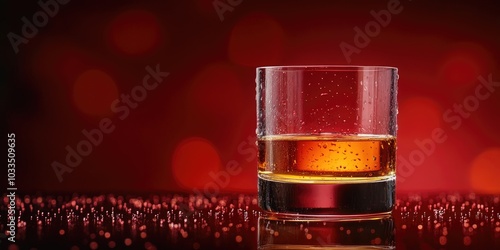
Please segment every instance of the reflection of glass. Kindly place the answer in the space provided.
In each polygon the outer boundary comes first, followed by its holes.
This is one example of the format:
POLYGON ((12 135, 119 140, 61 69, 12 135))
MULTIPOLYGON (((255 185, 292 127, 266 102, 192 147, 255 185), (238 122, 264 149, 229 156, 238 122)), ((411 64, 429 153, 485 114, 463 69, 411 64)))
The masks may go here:
POLYGON ((394 222, 393 218, 390 214, 379 216, 368 215, 351 217, 347 216, 298 216, 264 213, 259 217, 258 226, 258 249, 320 249, 324 248, 343 249, 394 249, 394 222))
POLYGON ((388 67, 334 66, 277 66, 257 68, 257 129, 259 156, 259 204, 265 211, 287 213, 336 215, 341 214, 352 215, 382 213, 389 213, 393 207, 395 199, 395 176, 397 93, 397 69, 388 67))

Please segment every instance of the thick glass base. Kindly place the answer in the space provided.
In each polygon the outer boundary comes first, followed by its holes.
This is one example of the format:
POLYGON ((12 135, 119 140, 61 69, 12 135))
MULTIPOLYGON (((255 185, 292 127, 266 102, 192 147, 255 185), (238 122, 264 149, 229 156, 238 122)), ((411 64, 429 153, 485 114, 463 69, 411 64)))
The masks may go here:
POLYGON ((259 177, 258 183, 259 191, 259 205, 263 210, 271 212, 298 214, 333 215, 344 215, 369 214, 391 212, 395 201, 395 178, 391 178, 375 182, 329 183, 325 184, 315 183, 279 182, 265 179, 259 177))

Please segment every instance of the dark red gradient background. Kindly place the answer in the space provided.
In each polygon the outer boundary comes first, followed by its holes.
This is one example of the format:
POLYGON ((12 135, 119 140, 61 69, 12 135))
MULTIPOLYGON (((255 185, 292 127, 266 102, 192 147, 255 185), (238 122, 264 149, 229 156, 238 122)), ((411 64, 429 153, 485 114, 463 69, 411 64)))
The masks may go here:
MULTIPOLYGON (((253 145, 255 130, 255 67, 260 65, 349 64, 338 45, 343 41, 352 45, 356 26, 363 29, 367 23, 374 20, 370 12, 386 9, 388 1, 244 1, 223 14, 224 20, 220 20, 211 0, 163 1, 79 1, 73 0, 61 7, 27 44, 20 44, 17 55, 8 43, 5 59, 7 76, 4 88, 8 132, 16 132, 16 184, 20 191, 187 191, 200 190, 215 182, 222 191, 256 192, 256 164, 253 145), (51 165, 55 161, 65 164, 66 146, 74 148, 84 137, 81 131, 98 128, 100 120, 108 117, 116 128, 112 133, 104 135, 103 141, 59 182, 51 165), (171 74, 153 90, 123 120, 109 108, 112 102, 142 82, 148 65, 154 67, 171 74), (217 184, 212 177, 224 170, 228 163, 241 167, 241 172, 230 176, 229 180, 217 184)), ((398 170, 401 174, 398 183, 398 191, 466 191, 500 193, 500 87, 495 87, 485 100, 474 101, 475 90, 480 84, 478 76, 500 82, 500 5, 492 1, 441 1, 401 0, 402 12, 391 17, 391 21, 359 53, 351 55, 352 65, 388 65, 400 68, 399 95, 398 170), (428 141, 436 129, 441 130, 443 142, 427 148, 429 156, 422 153, 415 141, 428 141), (473 110, 462 116, 453 112, 454 104, 463 104, 464 99, 473 110)), ((10 32, 20 35, 23 15, 30 19, 41 9, 35 1, 8 1, 6 11, 5 35, 10 32)))

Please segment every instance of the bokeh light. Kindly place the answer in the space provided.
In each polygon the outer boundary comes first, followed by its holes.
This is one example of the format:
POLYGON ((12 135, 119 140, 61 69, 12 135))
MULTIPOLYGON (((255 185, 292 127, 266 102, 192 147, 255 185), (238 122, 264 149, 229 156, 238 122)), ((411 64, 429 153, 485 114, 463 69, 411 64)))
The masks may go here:
POLYGON ((75 80, 82 71, 88 69, 92 64, 89 53, 78 47, 63 37, 49 37, 42 40, 38 46, 38 50, 33 54, 31 63, 33 75, 37 79, 45 79, 51 84, 55 83, 70 84, 75 80))
POLYGON ((489 52, 479 45, 468 42, 461 42, 449 47, 450 49, 445 58, 440 69, 439 76, 441 80, 448 84, 453 86, 466 85, 473 85, 477 83, 477 76, 490 73, 493 67, 493 61, 489 52))
MULTIPOLYGON (((440 105, 434 100, 430 98, 421 96, 416 96, 400 101, 398 119, 398 136, 397 140, 398 150, 398 161, 397 170, 402 176, 398 179, 398 183, 405 183, 399 186, 399 190, 403 190, 408 187, 413 188, 418 185, 421 190, 438 189, 442 182, 438 181, 444 176, 443 172, 443 168, 436 168, 435 165, 440 163, 438 158, 434 158, 434 150, 425 154, 417 144, 418 140, 420 145, 424 141, 432 141, 433 131, 438 128, 442 129, 442 113, 440 105), (432 171, 432 175, 428 174, 432 171)), ((434 149, 439 149, 436 145, 434 149)))
POLYGON ((221 167, 221 159, 215 147, 206 139, 198 137, 191 137, 180 142, 177 146, 173 154, 171 166, 172 166, 173 176, 180 186, 186 188, 203 188, 208 183, 212 182, 213 180, 210 176, 210 172, 217 173, 221 167))
POLYGON ((19 248, 15 243, 13 244, 9 244, 8 249, 9 250, 19 250, 19 248))
POLYGON ((235 24, 229 38, 228 51, 229 58, 235 63, 246 66, 259 66, 274 64, 278 64, 282 58, 284 51, 285 32, 278 22, 272 19, 272 17, 263 13, 253 13, 244 17, 235 24))
POLYGON ((117 16, 110 22, 107 35, 109 41, 114 48, 123 53, 130 55, 138 55, 146 53, 158 47, 158 45, 162 43, 161 28, 160 23, 153 13, 143 10, 130 10, 122 13, 117 16))
POLYGON ((196 108, 206 114, 219 116, 237 115, 243 105, 242 99, 243 95, 239 78, 235 71, 225 64, 211 64, 203 69, 194 77, 189 94, 189 99, 190 103, 194 104, 196 108))
MULTIPOLYGON (((240 143, 255 135, 255 66, 298 64, 345 64, 349 62, 338 46, 342 41, 360 48, 351 55, 351 64, 395 66, 399 68, 398 155, 409 161, 413 150, 420 150, 415 141, 431 138, 433 129, 442 127, 448 139, 435 148, 404 182, 398 182, 398 190, 457 190, 482 189, 486 182, 481 182, 480 153, 488 147, 499 147, 500 133, 496 132, 500 122, 497 110, 500 104, 499 88, 490 85, 491 93, 468 118, 455 113, 460 124, 443 119, 444 112, 465 101, 473 107, 471 99, 480 83, 478 76, 499 82, 498 37, 491 34, 499 16, 485 4, 463 3, 455 5, 452 12, 442 12, 450 4, 437 2, 433 8, 420 4, 404 7, 404 11, 396 16, 363 46, 357 46, 354 26, 364 30, 366 24, 374 19, 370 10, 381 11, 388 6, 377 4, 360 4, 319 1, 305 4, 295 0, 284 4, 261 1, 218 1, 232 6, 220 17, 211 0, 194 1, 78 2, 60 8, 44 27, 37 27, 29 38, 23 34, 27 29, 20 18, 24 16, 31 21, 33 14, 41 7, 34 1, 31 6, 11 0, 7 17, 8 31, 27 38, 28 43, 21 43, 17 54, 9 45, 7 51, 6 103, 8 129, 19 134, 20 166, 27 166, 28 171, 18 171, 19 182, 25 191, 78 190, 84 191, 119 190, 185 190, 195 181, 189 180, 181 183, 173 168, 173 156, 189 138, 195 137, 205 142, 212 158, 196 157, 197 152, 176 158, 175 163, 192 172, 179 179, 201 179, 195 184, 202 187, 212 181, 208 172, 222 169, 233 159, 243 169, 222 191, 257 192, 254 157, 250 154, 240 154, 240 143), (55 160, 64 164, 66 156, 65 145, 75 146, 82 137, 81 130, 95 128, 102 117, 111 117, 117 129, 72 173, 65 174, 64 183, 59 183, 53 172, 35 166, 50 166, 55 160), (172 74, 142 101, 138 107, 129 109, 126 120, 119 119, 124 113, 112 114, 111 103, 123 94, 127 94, 150 73, 144 69, 149 65, 155 70, 157 64, 161 70, 172 74), (83 180, 95 179, 95 170, 105 164, 97 178, 106 179, 87 186, 83 180), (51 143, 50 147, 43 145, 48 139, 51 143), (141 172, 132 171, 141 165, 141 172), (53 124, 65 124, 64 129, 53 124)), ((116 249, 124 242, 116 240, 116 249)), ((96 240, 101 248, 107 245, 96 240)))
POLYGON ((443 113, 439 104, 434 100, 427 97, 420 96, 406 99, 401 101, 399 106, 398 123, 398 133, 405 135, 402 139, 408 138, 411 142, 416 138, 424 138, 429 137, 434 129, 440 127, 443 113))
POLYGON ((489 193, 496 194, 500 193, 500 184, 499 179, 500 173, 500 147, 494 147, 486 150, 479 154, 474 160, 471 167, 470 174, 470 180, 472 188, 477 192, 489 193))
POLYGON ((124 241, 125 246, 130 246, 132 244, 132 240, 130 238, 126 238, 124 241))
POLYGON ((88 70, 82 73, 76 80, 73 87, 73 95, 74 101, 78 109, 86 114, 91 115, 103 116, 111 113, 111 103, 118 98, 118 89, 113 79, 106 73, 100 70, 94 69, 92 70, 88 70))
POLYGON ((90 249, 94 250, 98 248, 98 243, 94 241, 90 243, 89 246, 90 249))
POLYGON ((474 82, 475 78, 479 75, 480 69, 476 62, 472 60, 466 55, 454 55, 447 60, 443 66, 444 75, 447 81, 448 82, 454 84, 469 84, 474 82))

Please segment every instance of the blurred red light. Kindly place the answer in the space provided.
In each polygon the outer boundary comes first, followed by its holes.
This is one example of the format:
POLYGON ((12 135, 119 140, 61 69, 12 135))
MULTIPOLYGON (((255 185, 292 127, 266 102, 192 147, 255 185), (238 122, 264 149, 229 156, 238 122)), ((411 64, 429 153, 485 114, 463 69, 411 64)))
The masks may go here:
POLYGON ((399 106, 398 123, 399 135, 403 137, 408 138, 412 141, 416 138, 425 138, 430 137, 433 130, 441 126, 442 115, 442 111, 439 104, 432 99, 424 97, 415 97, 405 100, 403 100, 399 106))
POLYGON ((106 73, 100 70, 89 70, 82 73, 76 80, 73 87, 73 96, 76 106, 83 112, 90 115, 98 115, 100 116, 110 114, 111 110, 110 106, 112 102, 118 98, 118 89, 113 79, 106 73))
POLYGON ((193 81, 189 96, 190 98, 190 102, 193 103, 196 108, 206 114, 219 116, 234 115, 239 113, 243 104, 242 99, 243 95, 242 94, 241 84, 238 75, 229 66, 222 64, 211 64, 199 72, 195 77, 193 81))
POLYGON ((452 46, 440 69, 440 78, 447 83, 453 85, 473 85, 477 83, 477 76, 490 73, 493 69, 493 61, 489 52, 479 45, 472 43, 457 43, 452 46))
POLYGON ((228 49, 229 58, 235 63, 246 66, 259 66, 277 64, 280 62, 283 56, 285 36, 284 31, 280 24, 267 15, 260 13, 253 13, 243 18, 236 23, 231 33, 228 49))
POLYGON ((81 72, 91 67, 91 60, 89 55, 75 45, 61 37, 50 37, 44 39, 40 44, 36 52, 32 58, 32 66, 33 76, 37 79, 45 79, 51 82, 59 82, 65 84, 72 84, 81 72))
MULTIPOLYGON (((175 179, 181 187, 191 189, 195 188, 202 189, 209 183, 215 181, 210 177, 210 173, 217 173, 221 166, 221 161, 218 152, 211 142, 205 139, 197 137, 192 137, 184 140, 179 143, 174 152, 172 159, 172 170, 175 179)), ((216 190, 210 190, 210 192, 214 192, 216 190)))
POLYGON ((471 167, 470 174, 470 180, 473 190, 477 192, 497 194, 500 193, 500 185, 498 181, 498 177, 500 176, 500 148, 497 147, 488 149, 479 154, 474 160, 471 167))
POLYGON ((130 55, 138 55, 146 53, 158 47, 161 42, 161 28, 158 19, 150 12, 142 10, 130 10, 120 14, 109 24, 108 39, 112 46, 121 52, 130 55))
POLYGON ((443 66, 443 70, 444 76, 448 83, 455 84, 471 84, 475 82, 476 78, 479 74, 480 70, 475 62, 466 56, 461 56, 457 55, 448 59, 443 66))

